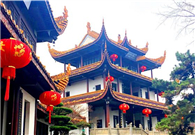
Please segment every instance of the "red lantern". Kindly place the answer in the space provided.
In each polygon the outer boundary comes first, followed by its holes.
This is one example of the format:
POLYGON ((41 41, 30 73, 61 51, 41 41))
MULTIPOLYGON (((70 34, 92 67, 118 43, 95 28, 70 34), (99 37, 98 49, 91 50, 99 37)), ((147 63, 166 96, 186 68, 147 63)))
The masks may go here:
POLYGON ((182 115, 181 119, 183 120, 184 118, 182 115))
POLYGON ((152 113, 151 109, 145 108, 147 109, 143 109, 142 112, 145 116, 146 114, 146 117, 150 116, 148 115, 152 113))
POLYGON ((61 103, 61 96, 58 92, 50 91, 46 91, 42 93, 39 97, 40 102, 46 105, 47 105, 47 107, 46 111, 49 111, 49 123, 51 123, 51 113, 53 110, 53 106, 57 105, 61 103))
POLYGON ((5 101, 9 100, 9 95, 10 79, 15 79, 15 73, 17 68, 22 68, 28 65, 30 62, 32 58, 32 54, 30 49, 27 45, 22 42, 15 39, 1 39, 1 43, 0 47, 1 53, 1 68, 3 68, 2 78, 3 78, 7 79, 6 90, 4 99, 5 101))
POLYGON ((169 116, 166 114, 164 114, 164 117, 167 118, 169 116))
POLYGON ((146 66, 141 66, 140 68, 141 72, 145 71, 147 69, 146 66))
MULTIPOLYGON (((114 77, 110 76, 110 80, 111 82, 114 81, 114 77)), ((105 80, 108 81, 108 77, 107 76, 105 80)))
POLYGON ((130 106, 129 108, 129 105, 128 105, 124 103, 120 105, 119 108, 119 109, 123 111, 123 113, 126 113, 126 110, 129 110, 130 106))
POLYGON ((114 61, 115 63, 115 61, 118 57, 118 55, 117 54, 113 54, 109 57, 114 61))
POLYGON ((161 92, 157 95, 162 96, 163 96, 164 92, 161 92))

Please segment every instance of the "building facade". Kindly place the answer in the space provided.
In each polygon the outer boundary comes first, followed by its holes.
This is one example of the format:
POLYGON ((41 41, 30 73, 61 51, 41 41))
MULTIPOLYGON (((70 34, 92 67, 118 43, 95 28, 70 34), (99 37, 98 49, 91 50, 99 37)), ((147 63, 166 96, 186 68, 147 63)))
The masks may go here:
MULTIPOLYGON (((4 98, 6 86, 6 79, 1 77, 1 134, 4 135, 45 135, 49 133, 49 124, 43 120, 48 113, 45 107, 38 103, 39 96, 42 92, 47 91, 53 90, 59 92, 61 92, 56 86, 52 80, 48 72, 47 72, 36 54, 36 49, 37 43, 44 42, 54 42, 59 35, 63 33, 66 27, 67 23, 67 11, 65 7, 64 11, 64 15, 54 19, 50 5, 47 0, 45 1, 1 1, 0 17, 1 23, 1 39, 8 39, 11 37, 23 42, 30 47, 32 54, 32 59, 30 63, 25 67, 20 69, 16 69, 16 78, 10 82, 10 92, 8 101, 4 101, 4 98)), ((3 71, 3 67, 1 67, 1 74, 3 71)))
MULTIPOLYGON (((148 50, 148 42, 144 48, 138 48, 132 45, 130 39, 129 42, 126 34, 122 41, 119 34, 118 41, 111 40, 106 33, 104 22, 103 21, 101 32, 99 33, 91 30, 90 23, 87 24, 87 33, 79 45, 72 49, 63 51, 58 51, 49 47, 49 51, 51 55, 55 60, 64 64, 66 70, 66 65, 70 63, 75 68, 71 72, 68 85, 63 94, 63 100, 64 105, 75 105, 80 104, 92 108, 92 111, 88 111, 85 116, 90 123, 98 128, 105 128, 110 125, 114 129, 118 123, 120 127, 126 127, 127 124, 131 123, 138 128, 140 124, 146 129, 152 130, 160 119, 164 118, 163 110, 167 109, 164 103, 159 102, 158 90, 151 87, 153 78, 153 70, 159 67, 165 62, 166 52, 164 52, 164 56, 154 59, 145 57, 148 50), (130 108, 125 114, 119 109, 119 105, 123 103, 129 104, 130 108), (148 117, 142 114, 142 109, 149 108, 153 111, 148 117), (151 75, 149 78, 141 73, 147 71, 151 71, 151 75), (114 77, 114 81, 105 78, 109 76, 114 77)), ((64 74, 62 73, 58 75, 52 76, 52 78, 58 89, 63 89, 63 82, 59 80, 64 79, 64 74)), ((86 128, 85 132, 89 135, 89 130, 86 128)))

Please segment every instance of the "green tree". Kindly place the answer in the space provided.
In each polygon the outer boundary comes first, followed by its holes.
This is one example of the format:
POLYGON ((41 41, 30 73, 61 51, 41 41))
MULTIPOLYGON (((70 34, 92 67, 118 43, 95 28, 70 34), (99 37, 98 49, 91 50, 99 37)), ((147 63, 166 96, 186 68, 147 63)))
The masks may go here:
POLYGON ((190 127, 190 122, 194 122, 195 120, 195 67, 195 54, 190 54, 190 51, 187 51, 187 52, 183 54, 177 52, 176 55, 179 65, 175 65, 170 75, 170 81, 161 80, 155 79, 153 81, 153 87, 160 90, 165 92, 164 96, 166 100, 165 104, 168 106, 168 110, 164 111, 168 116, 167 118, 163 118, 160 122, 157 123, 156 129, 164 131, 164 130, 168 130, 171 135, 186 135, 188 132, 194 130, 192 129, 194 128, 190 127), (179 95, 179 93, 182 97, 176 104, 172 104, 175 96, 179 95), (190 91, 191 92, 186 92, 186 91, 190 91))
POLYGON ((54 131, 54 135, 64 135, 68 134, 70 130, 77 129, 77 126, 75 125, 71 122, 70 123, 71 117, 67 116, 65 116, 69 114, 73 112, 72 111, 70 108, 63 107, 63 103, 60 103, 60 104, 54 107, 53 111, 54 115, 51 116, 51 122, 53 125, 54 126, 50 126, 50 131, 54 131))

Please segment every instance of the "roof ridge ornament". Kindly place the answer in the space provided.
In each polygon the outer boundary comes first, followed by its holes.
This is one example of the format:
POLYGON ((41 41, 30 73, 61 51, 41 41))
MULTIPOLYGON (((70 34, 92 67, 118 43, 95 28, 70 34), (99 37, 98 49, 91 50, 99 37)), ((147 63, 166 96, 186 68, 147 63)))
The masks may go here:
POLYGON ((89 22, 87 22, 87 27, 86 25, 87 29, 87 33, 88 35, 91 30, 91 27, 89 22))
POLYGON ((132 45, 130 38, 129 40, 129 44, 132 45))
POLYGON ((118 43, 119 45, 121 41, 121 37, 119 33, 118 35, 118 43))

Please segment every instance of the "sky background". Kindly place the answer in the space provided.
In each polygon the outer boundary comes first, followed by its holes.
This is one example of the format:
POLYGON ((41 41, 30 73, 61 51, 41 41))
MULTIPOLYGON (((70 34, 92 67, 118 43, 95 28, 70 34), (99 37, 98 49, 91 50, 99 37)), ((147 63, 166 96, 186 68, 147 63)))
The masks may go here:
MULTIPOLYGON (((108 37, 113 40, 118 41, 118 34, 120 34, 122 40, 125 35, 125 31, 127 31, 127 38, 131 40, 132 45, 141 48, 145 47, 146 43, 149 42, 149 51, 147 52, 146 57, 151 58, 157 58, 164 55, 164 51, 166 50, 166 58, 164 64, 160 68, 153 70, 153 75, 155 78, 169 80, 169 75, 173 68, 177 63, 175 55, 176 51, 182 52, 183 53, 190 49, 190 51, 195 53, 195 44, 189 44, 194 38, 194 33, 187 35, 183 33, 178 36, 177 35, 179 29, 171 19, 167 21, 161 25, 160 24, 162 21, 162 16, 157 15, 157 13, 166 11, 166 6, 174 5, 172 0, 148 0, 146 3, 145 0, 138 0, 134 1, 130 0, 85 0, 80 1, 76 0, 61 0, 56 2, 55 0, 49 0, 53 13, 54 17, 62 16, 63 10, 65 5, 68 11, 68 24, 66 29, 64 33, 58 37, 54 45, 50 43, 51 47, 59 51, 64 51, 75 47, 75 44, 79 44, 87 32, 86 26, 89 21, 91 25, 91 30, 95 31, 100 33, 103 19, 108 37)), ((46 66, 46 69, 50 74, 52 76, 63 72, 64 70, 63 64, 54 61, 49 53, 47 45, 49 43, 39 43, 37 49, 37 54, 40 58, 41 62, 46 66)), ((150 77, 150 73, 143 73, 150 77)))

